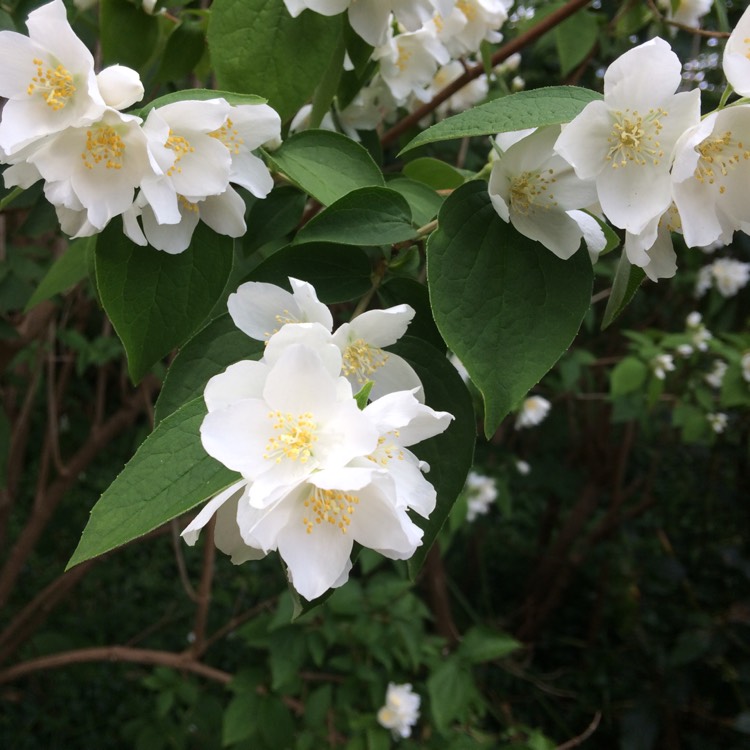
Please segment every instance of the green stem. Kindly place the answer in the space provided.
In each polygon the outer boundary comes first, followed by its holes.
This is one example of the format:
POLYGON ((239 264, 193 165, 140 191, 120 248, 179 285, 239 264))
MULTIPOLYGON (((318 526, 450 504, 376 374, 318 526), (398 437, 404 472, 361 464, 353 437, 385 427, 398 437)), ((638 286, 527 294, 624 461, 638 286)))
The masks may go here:
POLYGON ((15 187, 10 193, 0 200, 0 210, 2 210, 16 199, 20 194, 24 192, 24 188, 19 187, 15 187))

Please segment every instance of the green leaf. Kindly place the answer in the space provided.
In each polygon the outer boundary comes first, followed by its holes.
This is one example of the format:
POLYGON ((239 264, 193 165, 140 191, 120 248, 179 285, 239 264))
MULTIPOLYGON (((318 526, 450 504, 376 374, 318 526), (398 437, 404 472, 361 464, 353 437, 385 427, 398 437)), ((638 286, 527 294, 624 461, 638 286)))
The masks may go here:
POLYGON ((443 735, 447 732, 454 721, 462 719, 466 713, 471 702, 476 693, 476 688, 469 669, 457 657, 447 657, 427 679, 427 688, 430 701, 430 708, 436 729, 443 735))
POLYGON ((610 376, 610 392, 613 397, 619 397, 637 390, 641 388, 645 382, 649 372, 648 366, 638 358, 634 357, 625 357, 612 370, 610 376))
POLYGON ((408 562, 410 576, 414 578, 422 566, 431 546, 449 514, 464 485, 465 479, 472 464, 476 429, 474 411, 469 392, 455 369, 444 354, 427 343, 410 336, 405 336, 388 350, 402 357, 414 368, 424 387, 427 404, 435 410, 451 412, 454 418, 447 430, 441 434, 411 447, 415 454, 430 465, 430 471, 425 475, 435 488, 437 495, 437 505, 428 520, 412 513, 412 518, 424 531, 423 543, 408 562))
POLYGON ((327 304, 332 304, 349 301, 356 299, 368 292, 371 287, 371 263, 361 248, 327 243, 311 243, 300 246, 289 246, 278 251, 252 271, 248 280, 263 281, 288 288, 288 276, 292 276, 310 283, 315 287, 319 299, 327 304))
POLYGON ((94 506, 79 543, 68 564, 67 569, 109 551, 146 534, 217 494, 237 480, 238 476, 206 454, 201 443, 199 429, 207 410, 203 399, 199 397, 190 402, 165 419, 144 442, 119 475, 94 506))
POLYGON ((436 190, 450 190, 458 187, 466 181, 464 175, 452 166, 440 160, 430 157, 421 157, 411 161, 405 165, 403 172, 409 179, 422 183, 436 190))
POLYGON ((232 239, 214 232, 202 223, 197 226, 190 246, 185 252, 175 255, 160 252, 150 247, 140 247, 126 237, 117 222, 113 222, 99 236, 96 248, 96 278, 102 304, 126 349, 130 376, 136 383, 160 359, 172 349, 187 340, 204 322, 224 289, 232 267, 232 239))
POLYGON ((507 634, 498 632, 481 627, 474 627, 466 633, 459 646, 458 654, 471 663, 481 663, 501 659, 522 648, 522 644, 507 634))
POLYGON ((360 410, 363 410, 367 406, 369 398, 374 382, 368 380, 357 393, 354 397, 360 410))
POLYGON ((88 275, 88 256, 93 252, 96 241, 95 237, 87 237, 72 241, 67 249, 52 265, 31 296, 23 312, 27 312, 41 302, 66 291, 88 275))
POLYGON ((265 98, 251 94, 240 94, 228 91, 208 89, 186 89, 164 95, 152 101, 141 109, 133 112, 144 119, 152 109, 181 101, 204 101, 223 97, 230 105, 250 105, 267 103, 265 98))
POLYGON ((560 65, 560 72, 564 76, 571 72, 574 68, 584 61, 598 40, 598 25, 595 15, 582 10, 567 19, 562 23, 555 27, 555 39, 560 65))
POLYGON ((237 328, 228 313, 213 320, 186 343, 172 362, 165 379, 155 407, 154 424, 158 424, 184 404, 203 394, 206 384, 211 377, 222 372, 230 365, 243 359, 259 359, 263 355, 265 343, 251 338, 237 328))
POLYGON ((283 173, 295 184, 324 205, 329 205, 350 192, 358 188, 374 186, 384 187, 385 183, 381 172, 366 149, 341 134, 323 130, 308 130, 293 135, 277 150, 267 155, 274 168, 283 173))
POLYGON ((552 366, 570 345, 590 304, 593 270, 585 248, 567 260, 561 260, 540 244, 521 235, 498 217, 490 201, 485 182, 473 181, 461 187, 447 199, 439 215, 439 228, 431 236, 427 245, 428 283, 435 321, 447 345, 461 360, 485 399, 485 434, 490 437, 504 417, 552 366))
POLYGON ((427 286, 413 279, 390 277, 378 289, 378 296, 384 307, 393 306, 404 303, 409 304, 415 311, 415 315, 410 324, 408 330, 408 335, 424 340, 442 352, 446 351, 446 346, 433 320, 427 286))
POLYGON ((258 727, 257 716, 261 703, 261 698, 253 689, 236 694, 230 702, 223 716, 222 738, 222 746, 226 747, 235 743, 252 738, 257 733, 258 727))
MULTIPOLYGON (((324 117, 330 109, 341 79, 346 51, 346 33, 341 33, 327 68, 315 90, 313 98, 309 121, 309 128, 319 128, 324 117)), ((343 20, 344 14, 338 17, 343 20)))
POLYGON ((387 181, 387 187, 399 193, 406 198, 411 209, 413 220, 416 226, 422 227, 436 217, 443 202, 443 198, 430 187, 422 182, 406 178, 398 178, 387 181))
POLYGON ((277 0, 217 0, 212 4, 207 39, 218 85, 229 90, 263 95, 284 120, 290 119, 311 96, 326 72, 342 31, 341 19, 305 11, 295 18, 290 15, 285 5, 277 0))
POLYGON ((607 302, 602 322, 602 330, 606 329, 622 312, 632 299, 646 276, 643 269, 630 263, 625 252, 623 252, 618 263, 610 295, 607 302))
POLYGON ((147 14, 128 0, 102 0, 99 4, 99 27, 103 67, 115 64, 121 64, 140 71, 153 53, 159 37, 158 17, 147 14))
POLYGON ((202 58, 206 49, 205 26, 204 21, 196 21, 187 19, 178 24, 169 36, 163 53, 160 57, 160 63, 156 76, 156 80, 162 83, 172 81, 178 81, 189 75, 202 58))
POLYGON ((288 185, 277 186, 265 199, 258 199, 251 205, 247 218, 248 233, 243 237, 243 249, 247 252, 257 249, 269 241, 280 239, 290 235, 298 225, 303 214, 307 196, 295 187, 288 185))
POLYGON ((437 123, 421 133, 402 150, 401 154, 428 143, 468 137, 494 135, 498 133, 570 122, 589 102, 603 98, 600 94, 587 89, 569 86, 560 86, 523 91, 491 101, 437 123))
POLYGON ((412 223, 411 210, 406 199, 395 191, 384 187, 365 187, 353 191, 343 196, 313 218, 296 235, 294 244, 299 244, 317 241, 366 246, 388 245, 412 239, 417 235, 412 223))

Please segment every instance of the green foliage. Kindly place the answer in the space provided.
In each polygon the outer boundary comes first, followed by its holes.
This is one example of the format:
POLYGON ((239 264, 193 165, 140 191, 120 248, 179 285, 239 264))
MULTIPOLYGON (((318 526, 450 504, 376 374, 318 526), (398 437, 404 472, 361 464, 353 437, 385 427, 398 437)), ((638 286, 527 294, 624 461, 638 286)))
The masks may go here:
POLYGON ((105 66, 116 64, 125 65, 137 70, 142 70, 153 54, 159 35, 158 18, 147 14, 128 0, 100 0, 100 34, 103 62, 105 66))

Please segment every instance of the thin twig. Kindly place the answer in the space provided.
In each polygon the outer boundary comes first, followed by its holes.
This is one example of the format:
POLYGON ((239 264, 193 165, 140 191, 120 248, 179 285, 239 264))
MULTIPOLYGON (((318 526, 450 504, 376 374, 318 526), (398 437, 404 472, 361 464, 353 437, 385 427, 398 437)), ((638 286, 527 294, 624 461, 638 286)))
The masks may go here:
POLYGON ((185 592, 192 601, 198 603, 198 596, 188 577, 183 551, 183 544, 180 535, 179 522, 175 519, 171 519, 170 524, 172 542, 179 578, 185 592))
POLYGON ((196 652, 201 652, 205 640, 207 619, 211 596, 211 589, 213 580, 215 556, 214 531, 216 519, 215 514, 206 525, 204 536, 204 544, 203 565, 198 595, 194 626, 193 630, 195 638, 193 644, 196 652))
POLYGON ((582 734, 556 747, 555 750, 571 750, 571 749, 579 746, 595 732, 598 727, 601 720, 601 712, 597 711, 591 723, 582 734))
POLYGON ((705 30, 698 27, 691 26, 666 18, 660 11, 653 0, 646 0, 649 8, 657 19, 664 24, 697 36, 712 38, 724 39, 729 38, 731 32, 726 32, 705 30))

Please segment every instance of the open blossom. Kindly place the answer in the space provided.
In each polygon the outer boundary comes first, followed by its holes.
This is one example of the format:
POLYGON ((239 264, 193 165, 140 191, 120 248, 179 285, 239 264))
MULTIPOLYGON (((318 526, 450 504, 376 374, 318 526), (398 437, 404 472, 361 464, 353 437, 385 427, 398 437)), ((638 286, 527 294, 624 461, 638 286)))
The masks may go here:
MULTIPOLYGON (((584 234, 580 210, 596 202, 596 189, 593 181, 580 179, 570 164, 552 150, 560 132, 559 125, 538 130, 514 142, 493 165, 489 183, 489 194, 495 210, 504 221, 509 221, 522 234, 541 243, 562 259, 570 258, 578 249, 584 234)), ((601 242, 595 249, 601 251, 605 244, 604 236, 601 232, 601 242)))
POLYGON ((672 232, 682 232, 681 217, 673 203, 663 214, 651 220, 639 234, 626 232, 624 249, 629 262, 640 267, 653 282, 661 278, 670 278, 674 276, 677 268, 676 257, 672 240, 672 232))
POLYGON ((662 10, 666 13, 667 18, 677 23, 693 27, 699 27, 701 18, 708 13, 713 3, 713 0, 681 0, 673 11, 673 4, 672 0, 659 0, 658 4, 662 10))
POLYGON ((452 56, 456 58, 476 53, 484 40, 494 44, 503 40, 499 30, 508 17, 508 9, 512 3, 505 0, 458 0, 448 16, 437 15, 433 21, 437 27, 439 39, 446 47, 452 56))
POLYGON ((0 126, 0 147, 7 155, 11 155, 35 140, 65 129, 90 124, 102 116, 106 106, 97 86, 93 56, 69 26, 63 0, 54 0, 29 14, 27 21, 29 37, 10 31, 0 31, 0 96, 8 99, 4 106, 0 126))
POLYGON ((711 413, 705 414, 711 428, 716 434, 720 434, 724 432, 728 424, 728 414, 721 412, 711 413))
POLYGON ((704 380, 712 387, 718 389, 722 388, 723 381, 729 365, 723 360, 714 360, 712 370, 704 376, 704 380))
POLYGON ((705 246, 717 241, 728 244, 735 230, 750 231, 750 211, 746 197, 746 187, 750 178, 750 144, 746 142, 750 129, 750 106, 738 106, 711 113, 695 127, 688 130, 677 143, 672 174, 674 200, 682 218, 682 229, 687 246, 705 246))
POLYGON ((723 70, 728 82, 740 96, 750 96, 750 8, 747 8, 730 35, 725 47, 723 59, 723 70))
POLYGON ((385 705, 379 709, 377 716, 378 722, 385 728, 390 730, 395 739, 408 738, 419 717, 419 709, 421 700, 419 695, 414 693, 411 684, 399 684, 389 683, 386 694, 385 705))
POLYGON ((673 355, 661 353, 653 357, 650 363, 651 368, 654 375, 657 379, 664 380, 667 372, 674 371, 675 367, 673 355))
POLYGON ((551 403, 543 397, 538 395, 529 397, 525 399, 517 416, 515 424, 515 429, 520 429, 528 427, 536 426, 542 422, 547 416, 551 407, 551 403))
POLYGON ((740 289, 744 288, 750 280, 750 264, 730 258, 719 258, 712 263, 701 268, 698 275, 695 292, 697 297, 703 296, 710 288, 715 287, 720 294, 726 298, 736 295, 740 289))
POLYGON ((655 218, 662 215, 672 203, 670 171, 673 148, 680 134, 700 121, 700 94, 698 90, 675 94, 681 80, 681 63, 667 42, 658 37, 628 51, 612 63, 604 75, 604 100, 589 103, 577 117, 564 128, 554 149, 571 163, 581 179, 595 179, 598 198, 604 213, 613 224, 637 235, 655 218))

